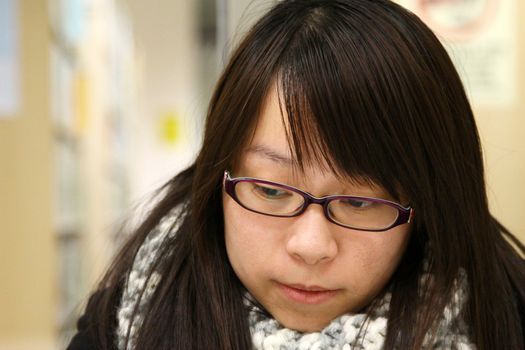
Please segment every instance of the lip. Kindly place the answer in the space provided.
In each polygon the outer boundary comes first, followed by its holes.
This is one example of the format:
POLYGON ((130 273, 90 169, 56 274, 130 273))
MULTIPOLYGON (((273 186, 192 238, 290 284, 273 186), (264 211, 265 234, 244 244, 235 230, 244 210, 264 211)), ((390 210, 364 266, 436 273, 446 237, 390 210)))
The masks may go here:
POLYGON ((279 288, 286 298, 299 303, 312 305, 316 304, 320 304, 326 302, 331 299, 337 294, 339 290, 332 290, 317 286, 307 286, 299 284, 285 284, 277 282, 279 288))

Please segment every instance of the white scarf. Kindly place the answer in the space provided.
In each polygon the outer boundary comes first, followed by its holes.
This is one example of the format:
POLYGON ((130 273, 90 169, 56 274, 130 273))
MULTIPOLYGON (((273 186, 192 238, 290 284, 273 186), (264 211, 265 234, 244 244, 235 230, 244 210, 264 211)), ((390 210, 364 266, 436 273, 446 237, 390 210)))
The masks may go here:
MULTIPOLYGON (((249 322, 254 350, 317 350, 332 349, 337 350, 364 349, 369 350, 382 349, 386 335, 387 325, 387 317, 391 295, 387 292, 384 297, 379 301, 373 313, 368 315, 363 313, 342 315, 334 320, 320 332, 304 333, 282 327, 275 319, 266 316, 256 306, 250 306, 249 322)), ((176 213, 166 216, 160 223, 148 236, 138 252, 124 289, 118 313, 117 344, 119 350, 131 350, 135 348, 136 337, 143 318, 146 304, 153 293, 161 276, 155 272, 147 279, 148 274, 157 252, 166 234, 173 235, 178 228, 173 226, 176 213), (138 302, 138 309, 130 328, 131 317, 138 302), (129 338, 126 346, 126 341, 129 331, 129 338)), ((445 309, 442 317, 439 322, 436 335, 432 341, 425 339, 424 349, 450 349, 465 350, 476 349, 468 337, 468 327, 459 315, 466 300, 466 276, 460 276, 455 293, 445 309)))

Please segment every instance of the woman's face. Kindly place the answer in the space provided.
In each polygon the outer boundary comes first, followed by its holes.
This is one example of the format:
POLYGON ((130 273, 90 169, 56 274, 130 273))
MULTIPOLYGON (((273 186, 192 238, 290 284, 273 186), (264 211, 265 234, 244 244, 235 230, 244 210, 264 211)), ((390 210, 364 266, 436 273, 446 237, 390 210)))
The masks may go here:
MULTIPOLYGON (((231 264, 238 277, 253 296, 285 327, 308 332, 320 330, 332 320, 345 313, 355 313, 370 303, 386 284, 393 273, 405 249, 410 230, 410 224, 401 225, 384 232, 369 232, 353 230, 336 225, 326 220, 321 205, 310 205, 302 215, 290 218, 279 218, 258 214, 244 209, 223 191, 226 249, 231 264)), ((233 176, 254 177, 295 186, 318 197, 334 194, 348 194, 391 199, 384 189, 367 185, 357 185, 355 181, 341 182, 334 175, 314 166, 308 167, 302 174, 292 169, 289 147, 282 122, 277 93, 274 88, 267 97, 252 141, 244 150, 237 168, 232 170, 233 176)))

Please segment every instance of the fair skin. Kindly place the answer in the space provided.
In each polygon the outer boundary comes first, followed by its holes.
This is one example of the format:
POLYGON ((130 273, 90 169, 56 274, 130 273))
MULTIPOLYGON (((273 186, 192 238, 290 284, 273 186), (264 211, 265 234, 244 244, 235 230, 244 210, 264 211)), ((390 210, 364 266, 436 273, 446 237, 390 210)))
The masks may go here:
MULTIPOLYGON (((404 252, 410 232, 410 224, 401 225, 384 232, 369 232, 353 230, 335 225, 327 220, 320 205, 311 205, 301 216, 289 218, 276 218, 248 211, 235 202, 231 197, 223 193, 226 248, 230 262, 239 279, 253 296, 285 327, 305 332, 319 331, 340 315, 347 313, 356 313, 369 304, 386 285, 396 268, 404 252)), ((273 88, 266 99, 253 138, 243 153, 233 175, 259 178, 291 185, 304 190, 318 197, 334 194, 347 194, 391 199, 384 189, 377 186, 370 186, 358 181, 342 181, 323 167, 313 165, 305 168, 303 172, 294 171, 281 114, 277 91, 273 88)))

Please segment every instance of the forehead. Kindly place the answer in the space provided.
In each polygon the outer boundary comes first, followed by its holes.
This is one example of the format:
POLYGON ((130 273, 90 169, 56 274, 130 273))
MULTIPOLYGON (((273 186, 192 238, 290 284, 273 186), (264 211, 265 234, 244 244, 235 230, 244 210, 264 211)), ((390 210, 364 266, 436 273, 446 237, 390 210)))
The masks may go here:
MULTIPOLYGON (((308 139, 297 137, 289 127, 290 119, 277 84, 273 84, 263 102, 253 135, 248 143, 243 149, 240 158, 244 165, 248 163, 256 168, 265 167, 270 167, 275 171, 283 170, 288 173, 294 178, 302 178, 306 174, 331 175, 342 180, 362 183, 362 179, 346 176, 343 171, 334 172, 332 168, 333 163, 326 155, 314 149, 319 145, 312 146, 307 144, 319 136, 313 130, 308 139), (299 147, 303 149, 303 158, 301 164, 297 159, 295 149, 299 147), (310 147, 309 154, 305 154, 304 149, 310 147), (299 142, 292 146, 291 142, 299 142)), ((294 115, 293 118, 307 118, 311 116, 299 115, 294 115)))
MULTIPOLYGON (((263 173, 284 171, 290 178, 298 180, 313 176, 330 177, 342 183, 375 188, 383 187, 370 177, 355 169, 345 169, 339 168, 320 138, 316 123, 316 118, 309 111, 302 110, 303 114, 295 113, 290 117, 287 110, 283 95, 278 83, 274 83, 269 87, 268 92, 262 102, 255 128, 249 141, 242 149, 233 168, 235 170, 247 165, 252 169, 260 169, 263 173), (298 124, 297 118, 309 118, 307 135, 298 135, 290 127, 290 123, 298 124), (297 151, 302 151, 303 156, 300 162, 296 155, 297 151)), ((257 171, 253 176, 257 176, 259 171, 257 171)))
POLYGON ((313 119, 306 111, 302 110, 290 116, 286 108, 287 104, 278 83, 273 83, 262 103, 253 136, 244 148, 242 157, 251 155, 274 161, 275 165, 284 166, 294 173, 304 173, 306 168, 316 168, 320 173, 334 172, 331 166, 333 162, 329 159, 328 152, 320 147, 318 132, 313 120, 309 123, 310 129, 307 137, 299 134, 290 127, 290 123, 299 124, 298 119, 304 120, 308 118, 313 119), (298 157, 299 151, 303 156, 298 157))
POLYGON ((263 102, 260 115, 259 115, 255 130, 252 138, 246 149, 251 150, 256 149, 261 146, 272 146, 271 148, 280 154, 291 158, 291 148, 289 143, 286 130, 288 123, 287 113, 280 101, 277 84, 273 84, 270 88, 268 93, 263 102))

